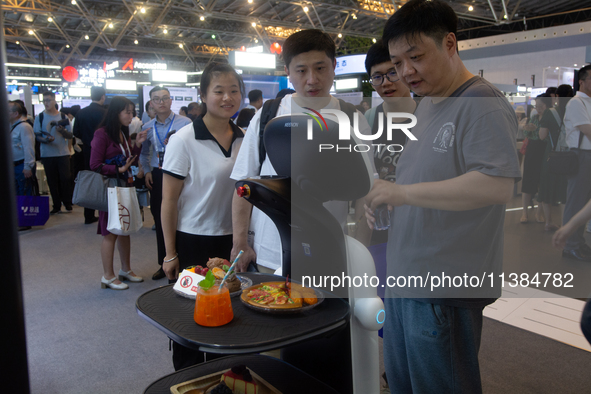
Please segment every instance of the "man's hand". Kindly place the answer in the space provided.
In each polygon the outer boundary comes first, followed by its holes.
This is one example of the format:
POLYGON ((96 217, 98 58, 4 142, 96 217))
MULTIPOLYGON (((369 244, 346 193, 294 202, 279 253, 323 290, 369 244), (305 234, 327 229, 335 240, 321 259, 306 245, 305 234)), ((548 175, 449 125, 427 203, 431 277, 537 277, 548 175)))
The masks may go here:
POLYGON ((365 204, 371 211, 373 213, 377 207, 383 204, 387 204, 393 207, 396 206, 400 206, 406 204, 407 197, 404 186, 391 182, 383 180, 375 180, 372 189, 365 198, 365 204))
POLYGON ((254 250, 250 246, 246 245, 236 245, 232 247, 230 258, 230 262, 233 262, 236 257, 241 250, 243 250, 243 254, 238 261, 235 268, 236 272, 246 272, 250 263, 256 261, 256 254, 254 250))
POLYGON ((146 174, 145 172, 145 184, 149 190, 152 190, 153 180, 152 181, 152 176, 151 172, 147 172, 146 174))
POLYGON ((32 176, 32 171, 27 169, 23 169, 23 173, 26 179, 27 178, 31 178, 32 176))

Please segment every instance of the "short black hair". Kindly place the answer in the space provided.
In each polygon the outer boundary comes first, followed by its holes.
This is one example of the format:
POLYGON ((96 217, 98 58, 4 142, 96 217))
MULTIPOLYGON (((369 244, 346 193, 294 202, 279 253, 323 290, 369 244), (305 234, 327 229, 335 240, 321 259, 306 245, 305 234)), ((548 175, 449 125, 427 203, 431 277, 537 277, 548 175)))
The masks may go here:
POLYGON ((46 96, 53 98, 54 100, 55 98, 56 94, 50 91, 47 91, 41 94, 45 97, 46 96))
POLYGON ((250 108, 243 108, 239 113, 236 120, 236 125, 244 129, 248 128, 249 125, 251 120, 254 116, 256 112, 254 109, 250 108))
POLYGON ((328 57, 331 61, 334 61, 336 54, 336 45, 330 36, 326 33, 317 29, 310 29, 297 32, 288 37, 284 43, 282 51, 284 63, 288 69, 292 59, 299 54, 316 50, 319 51, 325 52, 328 57))
POLYGON ((579 80, 583 80, 590 76, 589 74, 591 73, 591 65, 587 65, 583 67, 578 71, 578 78, 579 80))
POLYGON ((386 45, 401 38, 413 39, 422 34, 433 39, 439 47, 443 39, 448 33, 454 33, 457 37, 457 31, 458 19, 456 14, 449 4, 440 0, 411 0, 405 4, 390 17, 385 25, 382 39, 386 45))
POLYGON ((182 106, 179 111, 180 113, 180 110, 184 111, 186 115, 187 113, 188 115, 188 107, 186 106, 182 106))
POLYGON ((26 110, 24 106, 19 101, 21 100, 13 100, 15 101, 10 101, 8 102, 14 106, 14 111, 18 113, 20 117, 25 116, 27 115, 26 110))
POLYGON ((199 107, 200 110, 201 108, 201 104, 200 104, 196 102, 192 102, 188 105, 188 109, 191 110, 194 108, 199 107))
POLYGON ((145 111, 148 112, 150 107, 151 101, 152 100, 148 100, 145 104, 145 111))
POLYGON ((536 97, 536 100, 540 100, 548 109, 553 108, 553 104, 552 95, 551 97, 550 93, 543 93, 545 94, 541 94, 536 97))
POLYGON ((17 99, 12 101, 18 103, 22 106, 24 112, 23 115, 26 116, 28 115, 28 112, 25 105, 24 101, 20 100, 21 99, 17 99))
POLYGON ((261 90, 255 89, 250 91, 249 90, 248 97, 250 103, 258 101, 258 100, 263 98, 263 94, 261 90))
POLYGON ((105 96, 106 92, 104 88, 100 86, 95 86, 91 87, 91 100, 94 101, 100 101, 103 96, 105 96))
MULTIPOLYGON (((206 98, 208 88, 214 76, 228 73, 234 75, 238 81, 241 97, 244 97, 245 89, 243 79, 230 64, 226 63, 219 63, 213 62, 206 66, 203 72, 201 77, 200 86, 201 96, 206 98)), ((205 101, 202 104, 202 115, 205 115, 207 111, 207 107, 205 101)))
POLYGON ((388 47, 383 43, 385 42, 381 39, 374 44, 370 47, 367 53, 365 61, 365 66, 367 74, 371 76, 371 68, 376 65, 386 62, 391 62, 388 47))
POLYGON ((548 87, 545 93, 548 94, 556 94, 557 88, 555 87, 548 87))
POLYGON ((165 87, 157 86, 150 90, 149 94, 150 98, 152 97, 152 93, 165 90, 170 96, 170 91, 165 87))
POLYGON ((557 87, 556 92, 555 92, 558 97, 573 97, 574 95, 572 86, 567 84, 563 84, 557 87))

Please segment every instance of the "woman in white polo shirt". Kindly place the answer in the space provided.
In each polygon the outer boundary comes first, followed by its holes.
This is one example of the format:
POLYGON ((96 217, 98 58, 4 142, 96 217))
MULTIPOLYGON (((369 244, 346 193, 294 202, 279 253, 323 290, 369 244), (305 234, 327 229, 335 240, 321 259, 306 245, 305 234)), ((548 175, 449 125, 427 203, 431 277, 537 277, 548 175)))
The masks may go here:
MULTIPOLYGON (((163 183, 161 216, 166 252, 163 269, 170 281, 176 280, 180 270, 193 265, 205 265, 210 257, 229 258, 232 247, 232 227, 231 206, 235 182, 230 177, 243 137, 243 131, 229 119, 239 108, 242 100, 243 84, 242 79, 230 65, 213 63, 206 67, 201 78, 201 86, 203 106, 203 115, 171 136, 163 163, 163 183)), ((204 360, 202 352, 194 352, 175 344, 173 361, 177 370, 204 360), (184 353, 188 357, 176 356, 184 353)))

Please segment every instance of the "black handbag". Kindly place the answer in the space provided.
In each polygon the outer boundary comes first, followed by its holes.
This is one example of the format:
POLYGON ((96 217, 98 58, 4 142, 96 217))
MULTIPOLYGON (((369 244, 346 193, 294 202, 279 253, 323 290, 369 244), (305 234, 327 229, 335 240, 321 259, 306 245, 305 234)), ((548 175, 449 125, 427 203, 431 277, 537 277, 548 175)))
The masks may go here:
POLYGON ((72 200, 73 204, 87 208, 101 211, 108 212, 108 188, 117 186, 121 187, 126 186, 126 181, 120 178, 110 178, 97 172, 85 170, 78 172, 75 182, 75 186, 72 200))
POLYGON ((579 166, 578 155, 573 151, 567 151, 563 152, 551 151, 548 157, 548 161, 549 171, 554 174, 572 176, 578 173, 579 166))

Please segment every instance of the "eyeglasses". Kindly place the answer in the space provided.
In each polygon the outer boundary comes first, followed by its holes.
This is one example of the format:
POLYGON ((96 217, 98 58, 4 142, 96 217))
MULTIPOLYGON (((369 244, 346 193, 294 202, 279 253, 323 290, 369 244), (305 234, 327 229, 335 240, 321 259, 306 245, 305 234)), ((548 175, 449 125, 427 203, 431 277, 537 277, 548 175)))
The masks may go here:
POLYGON ((393 83, 399 81, 399 77, 397 76, 397 72, 393 70, 391 70, 384 74, 376 73, 370 77, 370 83, 374 86, 378 86, 382 85, 385 76, 387 80, 393 83))
POLYGON ((158 104, 162 102, 165 102, 171 99, 171 97, 167 96, 165 96, 161 98, 160 97, 156 97, 151 99, 154 103, 158 104))

